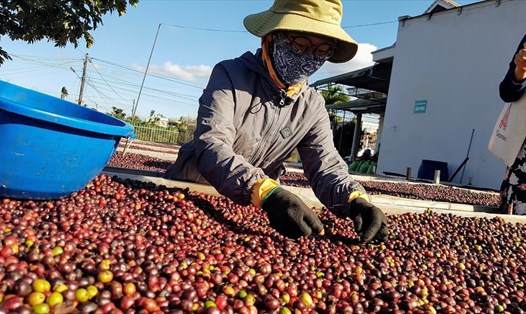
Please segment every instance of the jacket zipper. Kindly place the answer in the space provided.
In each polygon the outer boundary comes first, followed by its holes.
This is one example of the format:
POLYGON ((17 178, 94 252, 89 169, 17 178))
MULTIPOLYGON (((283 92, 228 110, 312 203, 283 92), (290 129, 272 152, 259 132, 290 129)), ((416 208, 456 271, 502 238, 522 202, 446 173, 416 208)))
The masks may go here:
POLYGON ((275 106, 273 103, 272 109, 274 112, 271 123, 267 131, 262 137, 258 145, 249 161, 252 164, 260 154, 261 153, 261 149, 265 143, 266 139, 271 137, 268 135, 272 133, 272 137, 273 136, 277 133, 275 132, 271 132, 273 129, 278 117, 282 107, 283 107, 285 102, 286 96, 286 94, 284 90, 280 90, 280 102, 279 106, 275 106))

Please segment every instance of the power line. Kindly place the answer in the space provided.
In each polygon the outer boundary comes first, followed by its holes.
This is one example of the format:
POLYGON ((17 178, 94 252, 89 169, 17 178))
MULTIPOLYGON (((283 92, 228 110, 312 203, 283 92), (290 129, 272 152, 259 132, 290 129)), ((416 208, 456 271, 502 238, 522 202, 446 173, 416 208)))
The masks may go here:
MULTIPOLYGON (((99 83, 105 85, 109 88, 122 100, 127 101, 116 89, 119 81, 121 85, 125 84, 130 87, 134 87, 138 85, 127 82, 119 78, 118 80, 114 78, 112 83, 108 81, 110 76, 104 77, 92 61, 93 60, 136 73, 143 73, 146 78, 146 75, 162 80, 202 90, 204 87, 159 74, 152 74, 142 71, 96 58, 90 58, 89 61, 104 83, 99 83)), ((44 70, 47 67, 55 67, 61 69, 69 69, 73 63, 78 64, 79 59, 62 59, 60 60, 37 57, 32 57, 17 55, 11 55, 24 60, 36 63, 41 65, 40 69, 44 70)), ((205 28, 188 26, 165 23, 160 23, 159 26, 164 25, 176 28, 212 32, 237 33, 247 33, 247 30, 238 30, 211 28, 205 28)), ((191 101, 196 101, 195 105, 197 105, 196 97, 155 88, 149 88, 145 86, 144 88, 157 93, 191 101)), ((342 28, 350 28, 367 27, 395 23, 399 21, 384 21, 370 23, 345 26, 342 28)), ((149 95, 149 97, 155 97, 158 99, 173 101, 172 97, 169 99, 161 97, 158 95, 149 95)), ((185 0, 150 0, 150 2, 157 1, 187 1, 185 0)), ((130 93, 134 91, 128 89, 121 89, 130 93)), ((35 74, 31 70, 27 69, 27 73, 35 74)), ((232 1, 246 1, 244 0, 229 0, 232 1)), ((383 1, 381 0, 367 0, 370 1, 383 1)), ((97 84, 92 80, 92 85, 97 84)), ((17 72, 18 75, 24 72, 17 72)), ((194 1, 203 1, 201 0, 191 0, 194 1)), ((389 0, 393 2, 398 0, 389 0)))
MULTIPOLYGON (((166 98, 159 95, 172 95, 172 96, 192 101, 192 103, 188 103, 179 101, 176 103, 181 104, 189 106, 193 106, 198 103, 197 102, 198 97, 194 97, 166 90, 159 89, 147 87, 143 87, 145 91, 156 92, 155 94, 149 93, 144 93, 144 95, 149 96, 147 97, 151 98, 168 101, 172 101, 175 99, 171 98, 166 98)), ((122 87, 118 89, 120 89, 124 91, 132 93, 136 92, 136 90, 123 87, 122 87)), ((92 79, 92 82, 96 83, 97 82, 92 79)))
MULTIPOLYGON (((130 67, 120 65, 96 58, 89 57, 89 61, 97 73, 100 80, 90 75, 89 84, 90 88, 93 88, 99 96, 98 98, 113 102, 118 99, 109 97, 107 93, 101 92, 104 88, 117 95, 120 103, 124 100, 126 108, 132 106, 128 104, 133 99, 126 100, 119 91, 123 91, 129 93, 135 93, 138 87, 137 83, 125 79, 126 74, 109 75, 102 73, 93 61, 94 60, 124 70, 133 74, 144 73, 130 67)), ((58 69, 57 74, 64 70, 73 70, 78 80, 82 80, 74 68, 76 63, 77 65, 80 59, 68 59, 66 63, 61 60, 30 56, 12 55, 14 60, 18 60, 22 62, 40 64, 36 67, 31 67, 23 72, 34 76, 34 70, 39 69, 43 71, 52 68, 58 69)), ((145 86, 145 95, 150 99, 157 99, 161 101, 176 102, 183 110, 194 109, 197 105, 199 97, 164 89, 145 86), (164 95, 169 97, 162 97, 164 95)), ((186 82, 158 74, 147 74, 149 76, 172 83, 188 86, 196 89, 203 90, 202 86, 186 82)), ((97 97, 89 96, 88 99, 92 100, 97 97)), ((13 73, 20 74, 19 70, 11 72, 13 73)), ((116 74, 115 70, 109 73, 116 74)))
POLYGON ((383 22, 378 22, 374 23, 362 24, 346 26, 342 26, 343 29, 354 28, 365 27, 381 25, 387 24, 398 23, 398 21, 385 21, 383 22))
POLYGON ((122 99, 126 101, 120 94, 116 92, 110 84, 109 84, 98 70, 96 66, 91 62, 91 59, 89 59, 89 63, 92 65, 95 70, 103 80, 110 89, 118 96, 122 99))
MULTIPOLYGON (((188 86, 200 89, 203 89, 203 86, 201 86, 190 83, 176 79, 160 75, 161 74, 148 74, 149 76, 154 77, 156 77, 165 80, 178 83, 179 84, 188 86)), ((91 59, 96 60, 110 65, 128 70, 139 74, 143 74, 145 72, 129 67, 120 65, 107 61, 96 58, 91 59)))
MULTIPOLYGON (((96 86, 91 83, 92 82, 90 78, 88 81, 88 83, 101 97, 101 99, 106 100, 109 98, 109 97, 100 91, 96 86)), ((99 102, 95 102, 95 107, 98 109, 99 102)), ((108 110, 107 106, 105 109, 108 111, 108 110)))
POLYGON ((205 28, 193 27, 176 25, 172 24, 162 23, 160 24, 163 25, 174 27, 177 28, 195 30, 204 31, 219 32, 223 32, 228 33, 226 32, 235 33, 249 33, 245 30, 231 30, 221 29, 205 28))
MULTIPOLYGON (((217 32, 232 33, 248 33, 248 31, 244 30, 232 30, 226 29, 206 28, 194 27, 177 25, 164 23, 161 23, 161 25, 164 25, 182 29, 196 30, 203 31, 217 32)), ((392 21, 386 21, 376 22, 363 24, 351 25, 347 26, 343 26, 341 27, 345 29, 352 28, 366 27, 375 26, 387 24, 398 23, 398 22, 399 21, 396 20, 392 21)))

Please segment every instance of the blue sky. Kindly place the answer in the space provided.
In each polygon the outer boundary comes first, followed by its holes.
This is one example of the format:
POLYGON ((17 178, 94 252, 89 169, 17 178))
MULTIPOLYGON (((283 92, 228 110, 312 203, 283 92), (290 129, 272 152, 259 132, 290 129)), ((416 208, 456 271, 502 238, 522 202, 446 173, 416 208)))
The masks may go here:
MULTIPOLYGON (((127 115, 131 115, 133 104, 137 105, 137 115, 142 118, 148 117, 151 111, 168 118, 178 118, 182 116, 196 117, 199 96, 213 67, 219 61, 236 57, 247 51, 255 51, 260 45, 259 39, 246 31, 241 21, 247 15, 268 9, 273 4, 271 0, 141 0, 137 7, 129 7, 126 15, 121 17, 116 14, 104 16, 102 25, 93 34, 96 43, 89 50, 82 39, 76 49, 71 45, 64 48, 54 47, 53 43, 45 41, 30 44, 20 41, 13 42, 4 37, 0 38, 0 45, 14 57, 0 66, 0 79, 58 97, 63 86, 69 91, 68 101, 77 102, 79 95, 84 56, 88 53, 87 78, 83 94, 83 101, 87 106, 106 112, 115 107, 123 109, 127 115), (141 86, 150 55, 151 59, 142 90, 141 86)), ((433 0, 343 0, 344 10, 342 26, 360 44, 357 56, 352 60, 343 64, 327 63, 311 77, 310 82, 358 69, 372 64, 371 51, 392 45, 396 40, 398 17, 405 15, 414 16, 420 15, 432 4, 433 0)), ((479 1, 455 1, 462 6, 479 1)))

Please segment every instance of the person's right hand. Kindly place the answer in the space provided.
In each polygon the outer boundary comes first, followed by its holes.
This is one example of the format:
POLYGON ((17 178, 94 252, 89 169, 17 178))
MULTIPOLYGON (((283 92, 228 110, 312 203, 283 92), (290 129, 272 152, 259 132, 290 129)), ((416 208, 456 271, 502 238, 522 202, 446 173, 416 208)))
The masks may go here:
POLYGON ((323 225, 314 211, 310 208, 297 196, 283 188, 277 187, 263 202, 262 207, 265 212, 267 212, 271 227, 283 235, 290 238, 296 239, 302 236, 310 235, 312 233, 319 234, 323 234, 323 225))
POLYGON ((515 78, 517 82, 523 81, 526 77, 526 42, 523 46, 523 49, 519 50, 515 56, 514 58, 515 68, 515 78))

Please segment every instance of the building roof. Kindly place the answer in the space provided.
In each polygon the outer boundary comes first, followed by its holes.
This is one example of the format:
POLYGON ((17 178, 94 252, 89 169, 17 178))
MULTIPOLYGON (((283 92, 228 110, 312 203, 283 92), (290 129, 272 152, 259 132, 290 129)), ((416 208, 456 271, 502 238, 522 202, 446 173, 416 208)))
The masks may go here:
MULTIPOLYGON (((379 63, 372 66, 351 72, 328 78, 317 81, 310 85, 313 87, 317 87, 330 84, 339 84, 357 88, 361 88, 386 95, 389 87, 392 64, 379 63)), ((346 103, 327 105, 327 109, 343 110, 350 111, 354 113, 382 113, 385 111, 386 97, 384 96, 380 98, 357 99, 346 103)), ((375 93, 367 93, 371 95, 375 93)))
POLYGON ((392 65, 390 64, 380 64, 380 63, 372 66, 336 76, 316 81, 310 86, 317 87, 328 84, 339 84, 367 89, 380 92, 386 94, 388 90, 392 65))
POLYGON ((450 9, 459 7, 461 6, 457 3, 451 0, 436 0, 431 5, 423 14, 427 14, 439 12, 450 9))
POLYGON ((349 111, 355 114, 362 113, 371 113, 380 114, 385 112, 386 98, 368 99, 358 99, 352 100, 348 102, 328 105, 326 107, 327 110, 331 109, 334 110, 340 110, 349 111))

